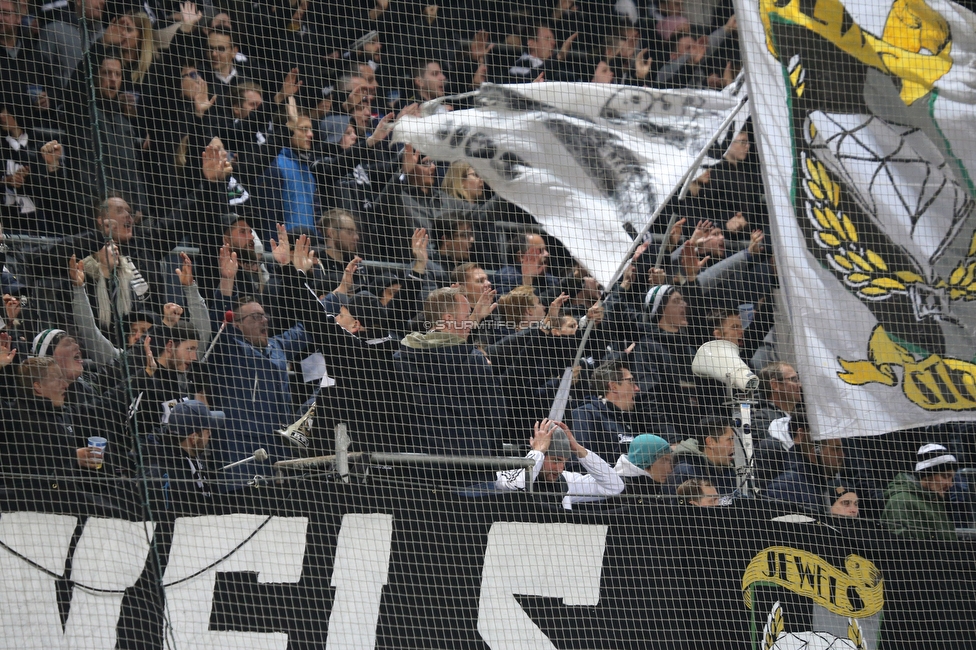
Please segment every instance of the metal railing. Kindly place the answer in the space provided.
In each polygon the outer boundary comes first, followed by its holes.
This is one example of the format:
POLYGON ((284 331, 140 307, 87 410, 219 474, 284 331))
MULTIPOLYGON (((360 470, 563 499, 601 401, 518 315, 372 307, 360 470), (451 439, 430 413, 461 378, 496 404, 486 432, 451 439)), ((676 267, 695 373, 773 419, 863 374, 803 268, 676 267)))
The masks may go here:
POLYGON ((526 474, 525 491, 532 494, 534 482, 531 471, 536 461, 530 458, 506 457, 472 457, 423 454, 375 452, 371 453, 353 452, 346 454, 340 453, 329 455, 278 461, 274 465, 276 469, 285 469, 300 470, 340 464, 344 457, 348 460, 362 460, 367 458, 372 465, 405 465, 434 467, 435 466, 468 469, 486 469, 497 470, 522 469, 526 474))

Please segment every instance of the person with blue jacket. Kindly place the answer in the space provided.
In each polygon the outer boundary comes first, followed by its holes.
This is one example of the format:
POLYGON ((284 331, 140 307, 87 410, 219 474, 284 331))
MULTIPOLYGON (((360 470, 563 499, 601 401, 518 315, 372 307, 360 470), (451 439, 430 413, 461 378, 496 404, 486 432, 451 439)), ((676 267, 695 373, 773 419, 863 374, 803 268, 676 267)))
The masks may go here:
POLYGON ((803 432, 795 440, 796 454, 793 455, 794 464, 770 483, 766 491, 768 498, 794 503, 822 513, 829 512, 835 498, 834 485, 840 477, 839 474, 844 468, 845 455, 843 441, 839 439, 812 440, 807 432, 803 432))
POLYGON ((295 236, 305 234, 314 238, 316 234, 316 225, 320 209, 315 177, 311 169, 314 134, 311 119, 303 114, 288 123, 291 132, 290 145, 281 149, 273 167, 269 169, 268 184, 274 199, 267 203, 281 213, 274 216, 276 222, 283 222, 288 232, 295 236))
MULTIPOLYGON (((233 320, 216 342, 209 358, 214 394, 213 407, 225 413, 225 427, 211 439, 212 458, 217 471, 215 475, 217 489, 224 491, 238 490, 256 475, 272 476, 274 463, 291 457, 291 449, 285 439, 278 431, 293 423, 300 415, 294 407, 289 383, 288 361, 297 362, 309 349, 309 337, 302 322, 297 322, 277 336, 269 336, 269 320, 262 303, 252 296, 238 296, 233 308, 233 320), (255 460, 224 471, 218 471, 226 465, 248 457, 258 448, 264 448, 269 456, 263 461, 255 460)), ((272 240, 272 248, 281 267, 280 272, 294 276, 282 284, 285 288, 297 286, 298 272, 285 259, 290 259, 287 234, 279 228, 280 245, 272 240)), ((217 291, 216 297, 230 302, 217 291)), ((303 236, 298 243, 308 243, 303 236)))

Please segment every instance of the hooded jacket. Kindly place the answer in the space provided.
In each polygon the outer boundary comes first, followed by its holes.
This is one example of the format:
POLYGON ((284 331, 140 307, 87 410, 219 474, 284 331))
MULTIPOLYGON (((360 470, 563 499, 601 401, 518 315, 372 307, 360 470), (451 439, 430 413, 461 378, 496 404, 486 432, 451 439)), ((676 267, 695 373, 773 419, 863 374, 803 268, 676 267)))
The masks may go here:
POLYGON ((956 533, 946 511, 945 500, 935 493, 922 487, 917 478, 907 473, 899 473, 885 491, 886 503, 882 516, 883 521, 894 534, 916 539, 927 539, 932 538, 952 540, 957 539, 956 533))
POLYGON ((622 478, 625 484, 625 494, 652 496, 664 494, 664 484, 658 483, 649 475, 645 469, 638 467, 631 462, 626 454, 621 454, 614 467, 614 471, 622 478))
POLYGON ((714 485, 720 495, 729 495, 737 489, 737 483, 735 471, 731 466, 721 466, 711 463, 699 448, 697 440, 693 439, 688 439, 675 446, 675 465, 674 470, 665 485, 665 492, 675 494, 678 487, 685 481, 691 479, 707 479, 714 485))
POLYGON ((494 455, 499 452, 498 433, 506 418, 506 408, 499 381, 485 355, 460 336, 442 332, 410 333, 401 342, 401 347, 394 357, 406 397, 405 408, 413 435, 413 442, 419 451, 436 454, 463 455, 494 455))

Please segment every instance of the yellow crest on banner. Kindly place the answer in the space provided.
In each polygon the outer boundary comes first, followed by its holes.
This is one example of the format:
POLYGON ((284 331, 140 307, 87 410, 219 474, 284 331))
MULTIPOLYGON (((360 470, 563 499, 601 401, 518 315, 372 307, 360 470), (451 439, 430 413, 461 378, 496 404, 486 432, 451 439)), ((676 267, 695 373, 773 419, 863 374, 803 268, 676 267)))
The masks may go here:
POLYGON ((906 105, 910 105, 932 90, 934 83, 947 73, 952 66, 950 29, 944 18, 926 4, 924 0, 897 0, 893 1, 881 38, 863 30, 855 23, 840 0, 760 0, 760 11, 767 39, 766 43, 770 53, 777 54, 771 34, 770 21, 776 19, 802 26, 827 40, 865 65, 902 79, 901 99, 906 105), (923 48, 931 54, 922 53, 923 48))
POLYGON ((846 372, 838 372, 838 377, 847 384, 856 385, 879 383, 889 386, 897 386, 898 380, 893 368, 900 367, 904 370, 902 384, 903 392, 909 400, 926 410, 967 410, 976 408, 976 364, 965 361, 932 354, 919 361, 904 347, 893 341, 881 326, 876 326, 868 344, 868 360, 852 361, 837 359, 846 372))

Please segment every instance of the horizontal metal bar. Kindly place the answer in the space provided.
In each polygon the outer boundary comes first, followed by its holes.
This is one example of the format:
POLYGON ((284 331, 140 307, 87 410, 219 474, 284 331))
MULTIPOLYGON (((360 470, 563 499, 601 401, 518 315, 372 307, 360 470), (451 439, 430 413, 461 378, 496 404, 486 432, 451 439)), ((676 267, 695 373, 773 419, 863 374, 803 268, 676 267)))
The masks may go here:
POLYGON ((469 468, 483 468, 500 470, 511 469, 522 469, 526 472, 525 481, 525 492, 533 493, 533 476, 531 470, 536 462, 530 458, 449 456, 441 455, 390 453, 377 452, 370 454, 371 462, 378 464, 402 464, 431 466, 436 465, 469 468))
POLYGON ((4 233, 4 241, 8 244, 46 245, 54 245, 64 240, 59 237, 41 236, 18 234, 4 233))
POLYGON ((499 469, 532 468, 535 464, 535 460, 528 458, 452 456, 441 455, 373 452, 370 456, 372 463, 389 464, 432 465, 442 465, 456 467, 499 469))
MULTIPOLYGON (((336 455, 326 455, 307 458, 290 459, 278 461, 274 463, 274 468, 291 469, 313 467, 332 464, 336 462, 336 455)), ((347 455, 350 460, 358 459, 366 455, 362 452, 352 452, 347 455)))

